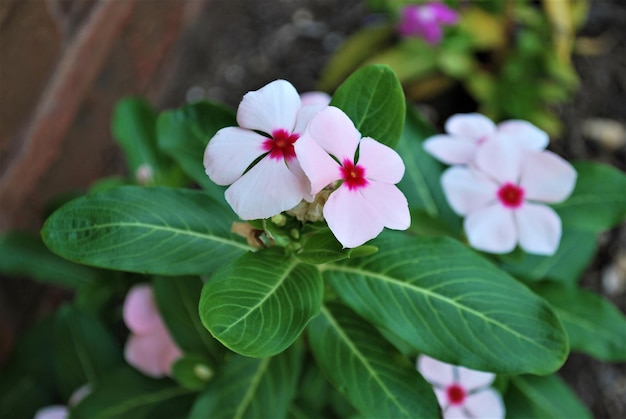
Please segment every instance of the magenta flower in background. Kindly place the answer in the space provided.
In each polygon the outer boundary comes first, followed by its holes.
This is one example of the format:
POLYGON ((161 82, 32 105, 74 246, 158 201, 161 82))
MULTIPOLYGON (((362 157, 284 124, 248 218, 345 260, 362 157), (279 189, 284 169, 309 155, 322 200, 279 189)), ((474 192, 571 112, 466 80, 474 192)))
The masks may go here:
POLYGON ((558 249, 562 231, 560 218, 555 211, 543 203, 557 203, 566 199, 573 191, 577 175, 575 169, 566 161, 550 151, 533 150, 523 147, 503 136, 495 138, 479 148, 476 153, 473 167, 453 166, 443 173, 441 181, 445 195, 452 208, 457 214, 465 216, 464 229, 471 246, 477 249, 493 253, 509 253, 519 243, 520 247, 529 253, 551 255, 558 249))
POLYGON ((183 354, 172 339, 160 315, 155 303, 152 288, 146 284, 141 284, 133 287, 128 293, 123 306, 123 315, 124 321, 131 333, 126 343, 124 354, 126 361, 136 369, 149 376, 156 378, 170 375, 173 363, 183 354))
POLYGON ((458 13, 444 4, 437 2, 431 3, 407 5, 403 8, 401 18, 398 27, 398 31, 402 36, 411 37, 420 37, 430 44, 438 44, 441 40, 443 36, 443 32, 442 27, 453 25, 458 21, 458 13))
POLYGON ((385 227, 398 230, 407 229, 411 222, 406 198, 394 184, 400 181, 404 173, 404 165, 399 155, 392 149, 369 137, 363 138, 347 115, 337 108, 330 106, 316 114, 310 123, 308 132, 294 145, 303 169, 311 183, 311 193, 314 195, 329 185, 334 185, 337 181, 340 185, 332 192, 323 208, 324 217, 330 229, 341 244, 347 248, 354 248, 377 236, 385 227), (357 149, 359 158, 355 160, 357 149))
POLYGON ((463 165, 471 163, 478 148, 487 141, 499 136, 506 135, 509 141, 514 142, 523 147, 536 150, 544 150, 550 141, 546 133, 527 121, 519 120, 508 120, 496 125, 489 118, 477 113, 469 113, 467 114, 457 114, 450 117, 445 124, 445 130, 447 134, 436 135, 427 139, 424 143, 424 149, 440 161, 450 165, 459 164, 463 165))
POLYGON ((225 194, 226 200, 241 219, 247 220, 268 218, 294 207, 303 200, 312 201, 309 182, 300 166, 294 146, 303 133, 311 117, 326 105, 319 95, 312 97, 313 104, 303 106, 302 101, 293 85, 284 80, 276 80, 256 91, 248 92, 241 101, 237 113, 237 120, 240 127, 229 127, 219 130, 206 147, 204 158, 204 164, 206 172, 210 179, 219 185, 230 185, 225 194), (260 158, 252 167, 249 166, 260 158))
POLYGON ((495 378, 495 374, 486 372, 477 371, 444 363, 421 354, 417 360, 417 368, 427 381, 432 385, 445 419, 460 418, 487 418, 494 419, 505 418, 505 408, 500 394, 490 387, 495 378))

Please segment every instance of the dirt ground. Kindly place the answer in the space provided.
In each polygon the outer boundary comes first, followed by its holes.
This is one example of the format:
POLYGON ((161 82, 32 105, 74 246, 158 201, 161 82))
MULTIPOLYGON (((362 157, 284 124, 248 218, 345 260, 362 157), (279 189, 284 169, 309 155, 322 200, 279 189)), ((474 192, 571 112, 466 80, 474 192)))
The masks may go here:
MULTIPOLYGON (((301 92, 314 89, 321 67, 345 37, 373 18, 367 11, 362 0, 172 0, 133 0, 135 9, 117 17, 126 26, 108 35, 111 43, 101 46, 103 57, 78 98, 71 90, 67 94, 77 102, 67 124, 59 129, 56 151, 33 167, 36 174, 32 180, 21 185, 0 185, 0 230, 19 228, 37 231, 41 222, 41 212, 46 200, 57 194, 84 188, 100 176, 121 173, 124 169, 119 152, 110 137, 108 123, 112 103, 125 94, 142 94, 160 109, 179 106, 189 99, 208 98, 236 106, 244 93, 277 78, 289 79, 301 92), (94 156, 85 162, 84 155, 94 156)), ((36 135, 29 131, 36 119, 36 104, 50 95, 50 82, 74 45, 89 18, 106 0, 41 0, 42 8, 33 0, 3 0, 0 4, 0 92, 4 105, 0 105, 0 173, 5 180, 10 176, 29 140, 36 141, 36 135), (17 50, 10 45, 26 36, 41 52, 17 50), (21 73, 14 68, 16 60, 25 70, 21 73), (7 105, 8 100, 15 100, 16 106, 7 105), (21 19, 29 15, 28 25, 21 19)), ((551 148, 570 160, 584 159, 602 161, 626 171, 626 153, 623 140, 626 117, 626 2, 619 0, 593 0, 588 21, 580 34, 584 41, 574 60, 582 81, 581 87, 572 102, 557 109, 567 128, 562 138, 553 140, 551 148)), ((560 373, 597 418, 626 418, 626 364, 605 364, 582 355, 573 354, 560 373)), ((0 336, 8 336, 0 343, 0 366, 13 342, 23 329, 68 297, 67 293, 57 288, 3 277, 0 283, 0 336)), ((626 227, 603 234, 596 259, 582 280, 582 285, 609 298, 626 313, 626 227), (609 274, 616 267, 617 275, 609 274)), ((436 107, 431 107, 434 123, 441 125, 448 115, 436 107)))

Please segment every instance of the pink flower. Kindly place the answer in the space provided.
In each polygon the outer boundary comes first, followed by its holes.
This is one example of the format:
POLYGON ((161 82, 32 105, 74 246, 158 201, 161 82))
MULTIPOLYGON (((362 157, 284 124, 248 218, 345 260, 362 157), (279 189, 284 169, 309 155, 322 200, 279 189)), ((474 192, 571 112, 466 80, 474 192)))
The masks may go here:
POLYGON ((417 368, 427 381, 432 384, 440 406, 443 412, 444 419, 457 418, 487 418, 494 419, 505 417, 505 408, 500 393, 489 387, 495 379, 495 374, 491 373, 472 370, 463 367, 447 364, 421 354, 417 361, 417 368))
POLYGON ((405 6, 402 10, 402 14, 398 29, 399 33, 404 36, 413 36, 420 37, 430 44, 438 44, 441 40, 443 36, 442 27, 453 25, 458 21, 458 15, 454 10, 443 4, 438 2, 417 5, 415 4, 405 6))
POLYGON ((146 375, 156 378, 171 374, 171 365, 182 355, 181 351, 172 339, 162 320, 155 303, 151 287, 145 283, 133 287, 129 292, 123 305, 123 318, 131 333, 125 347, 125 357, 128 363, 146 375))
POLYGON ((71 396, 67 406, 65 405, 52 405, 41 408, 37 410, 34 416, 34 419, 67 419, 70 415, 70 408, 75 406, 92 391, 90 385, 86 384, 78 388, 71 396))
POLYGON ((476 152, 480 146, 489 140, 504 135, 511 141, 526 148, 537 150, 544 150, 550 140, 547 134, 529 122, 521 120, 511 120, 500 123, 497 127, 489 118, 477 113, 457 114, 452 116, 446 121, 445 128, 447 135, 436 135, 424 141, 424 149, 442 162, 450 165, 457 164, 470 164, 476 152))
POLYGON ((334 235, 343 246, 349 248, 356 247, 377 236, 385 227, 400 230, 407 229, 411 222, 406 198, 394 184, 400 181, 404 173, 404 165, 399 155, 392 149, 369 137, 363 138, 350 119, 340 109, 330 106, 319 112, 311 122, 308 131, 295 145, 303 170, 310 179, 312 194, 316 194, 324 188, 339 181, 339 185, 330 195, 323 209, 324 217, 334 235))
POLYGON ((256 91, 248 92, 241 101, 237 114, 237 120, 240 127, 229 127, 219 130, 209 143, 204 153, 204 164, 207 175, 218 185, 230 185, 225 194, 226 199, 238 216, 244 220, 268 218, 294 207, 303 199, 311 201, 310 185, 300 166, 294 145, 304 132, 309 121, 315 113, 326 105, 317 103, 304 106, 295 88, 286 80, 277 80, 256 91))
POLYGON ((444 192, 452 208, 460 215, 465 216, 464 227, 471 247, 494 253, 507 253, 513 250, 517 243, 527 252, 545 255, 553 254, 558 248, 561 235, 561 221, 555 211, 543 203, 557 203, 566 199, 571 193, 575 185, 577 174, 570 164, 552 152, 526 149, 505 138, 496 138, 479 148, 475 156, 474 167, 453 166, 445 171, 441 180, 444 192))

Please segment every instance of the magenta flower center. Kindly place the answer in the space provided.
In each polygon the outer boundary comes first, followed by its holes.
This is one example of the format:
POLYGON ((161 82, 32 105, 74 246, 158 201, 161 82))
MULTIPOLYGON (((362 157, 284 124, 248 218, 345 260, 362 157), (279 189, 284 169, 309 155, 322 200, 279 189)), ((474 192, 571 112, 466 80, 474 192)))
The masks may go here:
POLYGON ((463 404, 465 400, 466 396, 466 392, 459 384, 453 384, 446 388, 446 392, 447 398, 450 404, 456 406, 463 404))
POLYGON ((349 190, 355 190, 360 188, 366 186, 368 182, 365 178, 365 169, 361 166, 357 165, 355 166, 351 161, 346 159, 340 169, 344 183, 348 186, 349 190))
POLYGON ((299 134, 295 133, 290 133, 284 129, 277 129, 272 132, 272 138, 266 139, 263 143, 263 149, 269 152, 269 156, 274 159, 283 159, 288 161, 296 157, 294 146, 294 144, 299 138, 299 134))
POLYGON ((506 183, 501 186, 497 193, 498 198, 503 205, 508 208, 517 208, 521 206, 524 200, 525 193, 524 189, 512 183, 506 183))

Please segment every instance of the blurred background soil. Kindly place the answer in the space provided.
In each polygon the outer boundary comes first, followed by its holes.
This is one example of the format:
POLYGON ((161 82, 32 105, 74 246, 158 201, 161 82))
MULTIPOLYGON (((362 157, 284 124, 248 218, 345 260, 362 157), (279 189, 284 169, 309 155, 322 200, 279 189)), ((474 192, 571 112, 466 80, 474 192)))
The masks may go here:
MULTIPOLYGON (((0 232, 17 229, 38 231, 45 217, 46 205, 54 197, 74 191, 83 191, 94 181, 104 176, 124 174, 125 164, 111 137, 109 126, 113 104, 122 97, 130 94, 144 96, 159 109, 177 107, 188 101, 203 98, 217 100, 236 107, 243 94, 279 77, 289 80, 302 92, 315 89, 316 81, 325 62, 347 36, 376 17, 369 14, 362 0, 0 0, 0 232)), ((563 136, 552 140, 551 149, 571 160, 596 160, 626 170, 626 3, 621 0, 592 0, 589 18, 578 38, 574 59, 582 84, 572 102, 557 109, 567 129, 563 136)), ((0 366, 21 333, 71 295, 62 289, 21 278, 2 278, 0 282, 0 366)), ((583 355, 573 354, 560 373, 597 418, 626 418, 626 364, 604 364, 583 355)), ((583 286, 607 297, 626 313, 626 227, 604 233, 596 259, 582 280, 583 286)), ((456 97, 467 97, 458 87, 442 97, 421 105, 439 127, 455 109, 456 97)))

